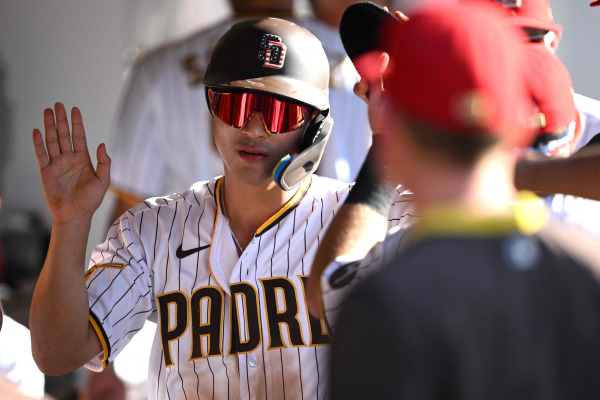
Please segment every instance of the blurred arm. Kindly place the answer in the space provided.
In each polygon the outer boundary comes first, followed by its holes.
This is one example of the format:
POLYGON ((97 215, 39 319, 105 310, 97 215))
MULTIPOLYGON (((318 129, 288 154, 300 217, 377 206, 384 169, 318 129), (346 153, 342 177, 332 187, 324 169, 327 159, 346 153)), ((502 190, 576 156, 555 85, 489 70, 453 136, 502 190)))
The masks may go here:
POLYGON ((364 258, 371 248, 385 237, 387 230, 388 222, 387 218, 367 205, 351 203, 342 205, 336 214, 323 239, 316 254, 307 286, 307 305, 312 316, 322 319, 320 284, 321 276, 326 267, 338 257, 344 255, 352 256, 357 259, 364 258))
POLYGON ((515 182, 516 187, 521 190, 530 190, 542 195, 560 193, 587 198, 600 201, 600 143, 584 147, 568 158, 551 158, 539 161, 523 160, 517 164, 515 182))

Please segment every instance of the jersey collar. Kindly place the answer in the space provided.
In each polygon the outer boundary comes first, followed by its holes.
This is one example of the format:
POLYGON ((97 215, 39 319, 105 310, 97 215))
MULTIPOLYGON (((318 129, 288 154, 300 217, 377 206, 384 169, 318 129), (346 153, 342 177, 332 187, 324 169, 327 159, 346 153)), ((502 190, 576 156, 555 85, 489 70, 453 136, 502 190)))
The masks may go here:
POLYGON ((542 199, 530 192, 519 192, 518 200, 511 206, 507 208, 507 212, 503 214, 481 216, 464 207, 448 206, 435 208, 424 212, 415 225, 415 241, 428 236, 498 236, 513 232, 520 232, 528 235, 536 233, 547 223, 549 216, 547 209, 542 199))
MULTIPOLYGON (((281 221, 286 216, 297 207, 300 201, 304 196, 310 186, 312 180, 311 176, 309 176, 301 182, 296 192, 288 202, 279 210, 259 227, 254 236, 258 237, 281 221)), ((217 180, 215 191, 215 196, 218 213, 221 212, 218 205, 220 204, 221 188, 224 178, 222 177, 217 180)))

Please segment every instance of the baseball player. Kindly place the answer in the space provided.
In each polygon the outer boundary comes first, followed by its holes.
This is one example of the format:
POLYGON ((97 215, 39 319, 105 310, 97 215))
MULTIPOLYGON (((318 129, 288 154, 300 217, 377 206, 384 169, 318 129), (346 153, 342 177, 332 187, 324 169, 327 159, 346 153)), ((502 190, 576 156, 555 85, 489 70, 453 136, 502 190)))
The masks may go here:
MULTIPOLYGON (((515 28, 509 25, 501 10, 487 3, 474 2, 455 5, 436 5, 415 13, 406 24, 397 24, 382 33, 390 56, 383 93, 372 84, 370 94, 371 117, 389 129, 381 133, 382 148, 375 148, 392 179, 402 181, 413 191, 422 217, 414 226, 411 243, 392 264, 360 283, 344 305, 332 345, 332 399, 449 399, 531 399, 598 398, 600 390, 596 374, 600 367, 600 253, 596 241, 547 220, 542 200, 518 196, 513 184, 513 170, 517 158, 512 148, 524 146, 533 139, 527 105, 531 103, 522 67, 525 57, 515 28)), ((379 77, 381 69, 372 63, 366 72, 379 77)))
MULTIPOLYGON (((337 27, 343 6, 348 1, 317 0, 313 2, 316 18, 293 17, 293 0, 231 1, 234 14, 232 18, 175 43, 168 44, 148 54, 132 68, 115 125, 111 132, 108 144, 113 163, 111 181, 111 191, 116 197, 117 201, 110 223, 129 208, 148 197, 182 191, 198 180, 207 179, 222 173, 220 159, 210 137, 199 133, 213 129, 209 111, 193 106, 204 100, 203 76, 214 44, 232 24, 250 16, 275 16, 292 20, 312 32, 322 42, 330 64, 330 101, 333 105, 331 115, 336 123, 318 171, 319 175, 353 182, 371 143, 371 137, 365 105, 352 92, 358 76, 341 43, 337 27), (202 158, 197 155, 197 148, 203 148, 202 158), (130 150, 136 148, 136 157, 131 157, 130 150)), ((383 5, 388 1, 378 1, 383 5)))
MULTIPOLYGON (((323 245, 316 258, 308 288, 307 298, 311 314, 321 316, 323 312, 333 332, 336 316, 351 287, 399 253, 410 240, 410 231, 404 230, 418 219, 419 212, 415 209, 413 193, 400 186, 397 190, 392 209, 387 214, 387 209, 379 208, 380 214, 374 213, 368 198, 360 204, 346 204, 336 216, 332 224, 332 236, 323 245), (388 226, 367 220, 369 215, 376 221, 382 216, 388 215, 388 226), (392 228, 387 241, 376 245, 386 228, 392 228), (348 261, 366 258, 360 267, 348 261), (340 257, 339 261, 328 267, 336 257, 340 257)), ((556 196, 552 209, 558 211, 564 221, 596 235, 597 230, 595 202, 581 197, 598 198, 597 186, 587 184, 597 175, 598 159, 594 145, 569 158, 556 158, 519 162, 515 177, 515 183, 518 189, 538 190, 544 193, 570 193, 576 196, 556 196)), ((367 2, 348 7, 341 24, 342 41, 351 45, 347 49, 359 72, 361 63, 376 64, 379 60, 370 58, 369 49, 361 48, 360 43, 377 45, 375 28, 384 25, 383 10, 367 2), (357 23, 362 27, 360 32, 352 29, 357 23), (367 57, 360 58, 365 52, 367 57)), ((595 107, 584 106, 585 111, 578 112, 577 139, 572 141, 572 152, 579 150, 592 135, 595 119, 591 113, 595 107)), ((524 7, 526 11, 534 16, 513 17, 515 21, 523 24, 555 29, 558 39, 563 29, 547 17, 536 16, 535 12, 544 11, 545 0, 530 0, 538 7, 524 7)), ((364 80, 357 85, 358 93, 365 99, 364 94, 366 90, 364 80)), ((397 23, 399 19, 406 21, 408 17, 396 12, 396 20, 387 22, 397 23)), ((358 178, 354 189, 362 186, 358 178)), ((374 133, 383 129, 373 128, 374 133)))
MULTIPOLYGON (((549 0, 531 0, 523 2, 499 2, 510 11, 512 18, 528 35, 532 45, 526 47, 529 60, 530 74, 534 98, 546 120, 538 135, 536 149, 559 162, 572 155, 576 157, 594 157, 597 152, 594 139, 600 130, 600 103, 596 100, 574 93, 569 72, 566 67, 554 54, 562 33, 562 27, 553 21, 549 0)), ((546 197, 550 209, 555 217, 570 225, 586 231, 598 238, 600 215, 597 202, 583 197, 569 195, 558 194, 546 197)), ((557 186, 557 193, 571 193, 563 186, 577 184, 584 187, 593 186, 593 182, 587 182, 586 171, 579 169, 570 172, 566 175, 535 174, 536 169, 542 168, 546 160, 531 163, 521 162, 516 179, 520 187, 547 190, 546 185, 557 186)), ((593 158, 583 158, 594 163, 593 158)), ((596 173, 592 173, 587 176, 594 177, 596 173)))
MULTIPOLYGON (((341 14, 348 4, 347 0, 315 0, 311 2, 316 17, 295 17, 293 11, 293 0, 246 0, 231 2, 233 17, 181 40, 161 47, 142 58, 131 70, 126 91, 121 101, 122 105, 108 143, 112 160, 111 191, 117 199, 107 225, 112 224, 121 214, 147 197, 182 191, 196 181, 210 178, 222 173, 221 162, 210 135, 197 134, 213 128, 208 109, 190 106, 204 99, 203 76, 213 47, 222 34, 234 23, 248 17, 273 16, 289 19, 311 31, 322 43, 330 64, 329 100, 332 105, 330 114, 336 122, 316 174, 348 181, 353 181, 371 143, 371 134, 368 123, 365 104, 353 94, 353 86, 358 77, 342 46, 338 31, 341 14), (137 148, 136 157, 131 157, 131 148, 137 148), (202 158, 196 154, 199 148, 203 149, 202 158)), ((100 384, 104 391, 106 377, 91 373, 90 380, 102 379, 100 384)), ((120 359, 102 373, 111 374, 113 365, 119 370, 120 359)), ((148 337, 149 327, 134 340, 148 337)), ((383 5, 388 1, 378 1, 383 5)))
MULTIPOLYGON (((583 130, 572 152, 576 156, 569 159, 552 159, 536 163, 522 162, 518 165, 515 183, 519 189, 534 190, 542 194, 555 193, 564 193, 591 199, 600 200, 599 184, 595 181, 600 155, 600 148, 595 146, 600 138, 596 137, 600 131, 600 104, 598 100, 575 93, 573 95, 576 108, 579 112, 583 130)), ((554 53, 558 46, 563 30, 562 26, 555 23, 549 0, 494 0, 507 9, 517 25, 524 29, 531 42, 537 42, 544 45, 550 51, 554 53)))
POLYGON ((304 299, 305 285, 322 232, 349 191, 349 184, 311 175, 317 167, 331 129, 328 98, 329 66, 320 42, 306 30, 286 20, 267 18, 235 23, 216 44, 204 78, 205 92, 214 122, 214 142, 222 158, 224 176, 196 183, 188 192, 146 200, 125 213, 111 227, 105 242, 94 249, 86 275, 81 269, 91 218, 109 185, 110 160, 103 144, 97 150, 98 165, 95 171, 87 152, 81 114, 76 107, 71 113, 72 133, 62 103, 44 111, 45 142, 39 130, 34 130, 33 137, 47 203, 54 216, 50 249, 34 294, 31 311, 32 345, 37 363, 47 374, 61 374, 84 365, 99 371, 114 359, 148 318, 157 323, 157 332, 151 349, 148 386, 149 399, 177 398, 254 399, 279 398, 325 398, 329 392, 327 383, 329 335, 321 320, 310 318, 304 299))
MULTIPOLYGON (((213 142, 212 135, 198 134, 212 130, 212 120, 206 107, 193 107, 204 100, 203 76, 214 46, 220 37, 235 23, 245 18, 266 17, 293 18, 293 0, 246 0, 230 2, 233 16, 181 39, 164 45, 149 52, 136 61, 128 72, 127 85, 120 100, 121 104, 109 137, 108 145, 112 160, 111 173, 111 192, 116 200, 107 221, 107 228, 127 210, 149 197, 183 191, 196 181, 208 179, 223 173, 221 160, 213 142), (137 149, 135 158, 130 156, 132 148, 137 149), (197 154, 197 149, 203 149, 201 158, 197 154)), ((129 352, 124 353, 100 374, 90 373, 80 392, 93 400, 96 391, 115 390, 111 395, 115 398, 120 397, 124 387, 132 386, 120 366, 127 364, 127 358, 137 358, 136 347, 146 348, 153 334, 155 326, 148 322, 141 332, 135 338, 129 352)))
MULTIPOLYGON (((530 86, 539 111, 542 116, 540 127, 530 155, 534 160, 547 157, 556 158, 565 158, 571 156, 579 146, 584 132, 584 115, 576 109, 572 96, 573 90, 571 78, 568 70, 558 57, 547 51, 539 44, 526 45, 528 58, 528 74, 530 86)), ((596 237, 600 237, 600 210, 598 201, 568 195, 557 194, 544 197, 553 216, 566 224, 585 231, 596 237)))

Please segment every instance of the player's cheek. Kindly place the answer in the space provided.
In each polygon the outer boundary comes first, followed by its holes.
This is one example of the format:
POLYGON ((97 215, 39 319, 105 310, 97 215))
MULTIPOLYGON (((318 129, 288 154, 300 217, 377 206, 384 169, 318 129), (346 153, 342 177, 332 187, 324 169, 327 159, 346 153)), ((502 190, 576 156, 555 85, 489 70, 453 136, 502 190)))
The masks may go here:
POLYGON ((228 132, 225 132, 223 126, 219 126, 220 124, 213 119, 213 124, 212 128, 213 136, 213 142, 223 161, 226 161, 228 153, 232 151, 232 144, 230 141, 232 135, 227 135, 228 132))

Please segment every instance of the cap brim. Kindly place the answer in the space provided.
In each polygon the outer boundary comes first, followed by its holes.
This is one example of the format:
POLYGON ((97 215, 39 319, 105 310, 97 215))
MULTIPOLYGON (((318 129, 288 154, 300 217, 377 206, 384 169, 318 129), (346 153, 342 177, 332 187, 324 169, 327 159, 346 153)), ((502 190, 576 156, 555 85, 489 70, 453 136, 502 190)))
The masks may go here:
POLYGON ((600 0, 595 0, 597 1, 594 1, 591 3, 590 4, 591 7, 600 6, 600 0))
POLYGON ((402 23, 398 18, 377 4, 367 1, 355 3, 348 7, 345 11, 340 22, 340 34, 342 42, 347 54, 353 62, 359 55, 375 50, 386 50, 379 47, 379 33, 382 27, 391 22, 402 23))
MULTIPOLYGON (((538 18, 527 16, 517 16, 512 17, 513 21, 520 27, 525 27, 541 29, 549 31, 553 31, 558 39, 560 39, 563 30, 562 26, 552 22, 548 21, 544 21, 538 18)), ((599 4, 600 4, 600 0, 597 0, 599 4)))

